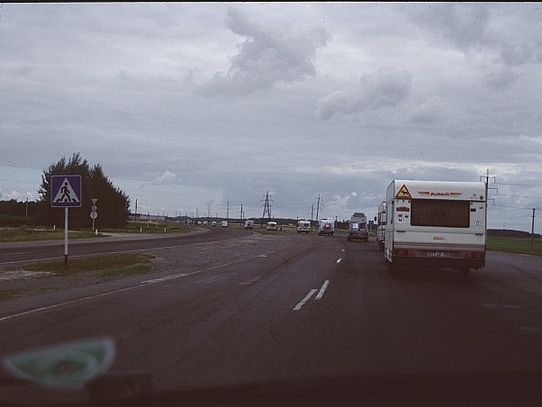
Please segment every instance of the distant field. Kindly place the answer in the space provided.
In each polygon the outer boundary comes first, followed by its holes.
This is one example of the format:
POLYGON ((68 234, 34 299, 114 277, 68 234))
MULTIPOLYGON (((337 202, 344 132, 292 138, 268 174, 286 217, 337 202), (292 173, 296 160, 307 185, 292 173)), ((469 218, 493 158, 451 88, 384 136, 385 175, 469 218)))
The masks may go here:
MULTIPOLYGON (((493 237, 489 236, 487 240, 487 249, 492 250, 503 251, 517 253, 530 253, 531 241, 532 240, 524 238, 502 237, 493 237)), ((542 255, 542 239, 534 239, 534 249, 532 254, 542 255)))
POLYGON ((191 230, 187 225, 172 223, 162 223, 136 222, 129 222, 126 227, 120 228, 107 228, 109 227, 101 228, 97 227, 99 231, 105 233, 158 233, 187 232, 191 230))

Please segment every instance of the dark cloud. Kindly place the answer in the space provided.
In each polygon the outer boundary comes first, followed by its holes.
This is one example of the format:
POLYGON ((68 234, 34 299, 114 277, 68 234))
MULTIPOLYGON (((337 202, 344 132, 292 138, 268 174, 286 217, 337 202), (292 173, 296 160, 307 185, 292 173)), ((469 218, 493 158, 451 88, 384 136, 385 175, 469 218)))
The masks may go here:
POLYGON ((249 15, 239 8, 229 8, 226 26, 233 32, 247 39, 239 46, 239 53, 229 59, 231 64, 227 73, 216 73, 211 81, 201 88, 206 95, 213 95, 222 93, 247 94, 255 91, 272 87, 274 83, 281 81, 288 82, 297 81, 315 75, 316 70, 312 61, 318 48, 326 45, 329 37, 323 29, 300 26, 297 21, 280 20, 276 19, 264 20, 255 15, 249 15))
POLYGON ((362 76, 359 84, 352 89, 335 91, 321 99, 319 103, 319 117, 328 120, 338 113, 347 114, 352 114, 362 112, 368 110, 376 110, 381 108, 396 107, 407 98, 411 89, 411 76, 408 72, 389 69, 382 69, 362 76))

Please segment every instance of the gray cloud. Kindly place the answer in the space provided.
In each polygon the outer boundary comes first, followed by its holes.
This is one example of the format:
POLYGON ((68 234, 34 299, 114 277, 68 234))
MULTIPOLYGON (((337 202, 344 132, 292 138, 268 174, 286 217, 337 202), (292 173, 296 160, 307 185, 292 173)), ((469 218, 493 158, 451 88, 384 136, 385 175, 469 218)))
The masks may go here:
POLYGON ((227 27, 234 33, 246 38, 239 48, 239 53, 231 58, 229 70, 225 73, 216 73, 211 81, 201 87, 206 96, 221 93, 247 94, 257 90, 270 88, 278 81, 291 82, 298 81, 316 74, 316 70, 312 61, 318 48, 326 45, 329 36, 323 29, 300 26, 297 22, 291 23, 287 21, 275 19, 268 21, 246 13, 239 8, 229 8, 226 23, 227 27))
POLYGON ((461 49, 466 50, 472 47, 485 43, 490 16, 489 8, 486 4, 474 3, 427 3, 421 4, 413 5, 407 9, 402 8, 413 22, 436 35, 440 38, 461 49))
POLYGON ((411 89, 411 75, 407 72, 388 69, 382 69, 375 72, 365 74, 361 77, 359 85, 348 91, 344 90, 336 91, 326 96, 319 101, 318 111, 320 118, 328 120, 338 113, 347 115, 368 110, 375 110, 387 107, 396 107, 407 98, 411 89))
POLYGON ((486 76, 484 81, 486 85, 492 89, 501 91, 509 89, 518 79, 521 75, 516 72, 509 69, 505 69, 492 72, 488 72, 486 76))
MULTIPOLYGON (((241 203, 249 216, 261 216, 261 200, 266 188, 273 192, 274 215, 308 217, 315 196, 323 196, 323 215, 348 218, 353 210, 373 212, 392 178, 475 180, 488 169, 500 179, 519 184, 530 181, 533 190, 510 187, 510 200, 498 196, 495 202, 534 207, 542 176, 542 146, 540 140, 542 81, 538 53, 542 20, 534 4, 415 4, 328 3, 308 4, 238 4, 229 12, 229 4, 118 4, 58 4, 4 4, 0 21, 0 106, 0 152, 0 192, 23 200, 27 190, 36 196, 42 170, 62 157, 78 151, 92 163, 101 163, 107 175, 146 211, 206 213, 206 202, 214 200, 213 211, 225 213, 226 200, 238 210, 241 203)), ((515 211, 495 207, 489 219, 504 219, 515 211)))
POLYGON ((433 124, 444 118, 446 108, 444 100, 439 97, 432 97, 422 104, 416 107, 411 117, 412 122, 422 124, 433 124))
POLYGON ((497 45, 499 49, 500 56, 503 62, 509 65, 523 65, 527 63, 538 63, 542 62, 542 41, 528 42, 511 44, 507 43, 497 45))

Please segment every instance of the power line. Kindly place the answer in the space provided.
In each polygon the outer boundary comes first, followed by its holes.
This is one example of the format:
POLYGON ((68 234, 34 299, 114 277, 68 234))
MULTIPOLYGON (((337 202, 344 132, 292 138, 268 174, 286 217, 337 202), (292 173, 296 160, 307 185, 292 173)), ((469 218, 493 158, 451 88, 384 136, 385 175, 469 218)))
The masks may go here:
POLYGON ((267 213, 267 217, 269 221, 271 218, 271 202, 273 202, 269 197, 269 193, 267 190, 263 200, 262 201, 264 202, 263 207, 262 222, 260 223, 260 227, 263 227, 263 222, 267 213))

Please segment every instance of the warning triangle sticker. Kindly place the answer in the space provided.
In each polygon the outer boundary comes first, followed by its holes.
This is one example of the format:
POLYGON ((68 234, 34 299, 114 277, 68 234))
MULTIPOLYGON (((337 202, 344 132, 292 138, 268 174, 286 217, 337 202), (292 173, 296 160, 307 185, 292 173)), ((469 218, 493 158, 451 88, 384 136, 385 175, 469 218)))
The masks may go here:
POLYGON ((396 195, 396 199, 411 199, 411 197, 410 193, 407 188, 405 184, 404 183, 396 195))
POLYGON ((74 190, 66 177, 64 179, 56 195, 53 200, 54 203, 78 203, 80 202, 74 190))

